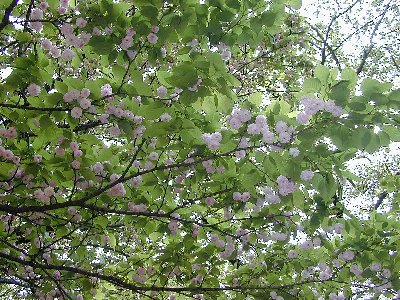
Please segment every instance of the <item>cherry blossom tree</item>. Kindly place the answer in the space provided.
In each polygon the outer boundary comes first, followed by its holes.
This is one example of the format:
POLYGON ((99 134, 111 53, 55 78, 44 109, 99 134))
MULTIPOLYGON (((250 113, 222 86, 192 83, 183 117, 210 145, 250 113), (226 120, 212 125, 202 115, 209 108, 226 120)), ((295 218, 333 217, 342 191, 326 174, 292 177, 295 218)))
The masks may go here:
POLYGON ((386 191, 392 193, 393 204, 385 211, 372 210, 365 219, 345 207, 341 185, 355 177, 345 164, 361 151, 372 153, 400 139, 398 112, 400 105, 400 90, 391 84, 368 78, 359 81, 356 71, 348 67, 338 71, 316 63, 309 53, 308 34, 304 21, 297 12, 301 5, 299 0, 262 1, 258 0, 133 0, 127 1, 11 0, 0 2, 0 58, 3 74, 0 85, 0 290, 2 299, 175 299, 340 299, 375 297, 399 298, 400 285, 398 180, 393 176, 384 182, 386 191))

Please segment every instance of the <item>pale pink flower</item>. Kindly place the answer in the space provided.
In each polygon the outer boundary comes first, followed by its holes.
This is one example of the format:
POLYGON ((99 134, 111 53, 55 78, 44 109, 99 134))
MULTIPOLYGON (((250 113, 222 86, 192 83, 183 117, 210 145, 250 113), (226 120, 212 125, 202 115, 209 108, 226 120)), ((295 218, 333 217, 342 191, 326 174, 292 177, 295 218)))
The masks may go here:
POLYGON ((71 164, 72 168, 75 169, 80 169, 80 162, 76 160, 74 160, 71 164))
POLYGON ((81 17, 80 17, 76 19, 76 23, 77 27, 82 28, 83 28, 87 25, 87 21, 81 17))
POLYGON ((35 83, 31 83, 27 88, 27 90, 30 96, 38 96, 40 94, 41 88, 37 85, 35 83))
POLYGON ((156 44, 158 40, 158 36, 156 34, 152 33, 150 33, 147 37, 149 43, 152 44, 156 44))
POLYGON ((79 107, 74 107, 71 111, 71 116, 74 118, 80 118, 82 115, 82 109, 79 107))

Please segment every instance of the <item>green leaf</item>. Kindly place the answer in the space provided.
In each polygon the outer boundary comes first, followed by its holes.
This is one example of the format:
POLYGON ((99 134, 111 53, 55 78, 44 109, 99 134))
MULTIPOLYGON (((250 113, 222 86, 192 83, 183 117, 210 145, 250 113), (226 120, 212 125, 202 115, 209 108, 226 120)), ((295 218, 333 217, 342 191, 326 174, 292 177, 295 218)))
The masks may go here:
POLYGON ((368 78, 364 79, 361 85, 361 90, 364 96, 369 98, 374 94, 378 93, 383 93, 387 91, 391 88, 393 84, 389 83, 381 83, 378 81, 374 79, 373 79, 368 78))
POLYGON ((262 94, 259 92, 255 93, 254 93, 250 95, 248 101, 249 99, 249 102, 257 106, 258 108, 262 102, 263 98, 262 100, 262 94))
POLYGON ((352 87, 356 86, 358 79, 358 78, 357 74, 354 69, 350 68, 346 68, 342 70, 341 79, 344 81, 348 81, 350 86, 352 87))
POLYGON ((105 36, 92 36, 88 44, 92 47, 94 52, 98 54, 108 54, 113 50, 115 43, 112 38, 105 36))
POLYGON ((294 9, 298 9, 297 10, 301 8, 302 4, 302 0, 290 0, 288 4, 288 5, 294 9))
POLYGON ((324 85, 326 85, 328 83, 330 75, 330 69, 327 67, 323 65, 319 65, 315 68, 314 73, 315 77, 320 80, 320 82, 324 85))
POLYGON ((108 218, 107 218, 103 216, 100 216, 94 219, 94 224, 98 225, 100 228, 105 229, 107 226, 109 222, 108 218))
POLYGON ((346 80, 344 81, 340 81, 333 86, 332 85, 331 90, 329 94, 329 97, 339 104, 339 105, 344 106, 348 100, 350 96, 350 91, 348 88, 350 82, 346 80))
POLYGON ((16 34, 16 39, 20 42, 29 42, 31 39, 31 34, 28 32, 18 32, 17 36, 16 34))
POLYGON ((225 114, 230 114, 232 110, 234 100, 229 97, 225 95, 218 93, 216 94, 217 100, 217 110, 225 114))
POLYGON ((322 86, 321 82, 319 79, 315 78, 309 78, 304 81, 303 87, 303 91, 306 93, 312 93, 319 92, 322 86))
POLYGON ((110 233, 108 233, 109 241, 110 242, 108 242, 111 247, 114 248, 116 247, 116 238, 114 234, 110 233))
POLYGON ((261 14, 261 18, 262 24, 268 27, 272 27, 274 24, 277 17, 277 13, 272 11, 267 11, 261 14))

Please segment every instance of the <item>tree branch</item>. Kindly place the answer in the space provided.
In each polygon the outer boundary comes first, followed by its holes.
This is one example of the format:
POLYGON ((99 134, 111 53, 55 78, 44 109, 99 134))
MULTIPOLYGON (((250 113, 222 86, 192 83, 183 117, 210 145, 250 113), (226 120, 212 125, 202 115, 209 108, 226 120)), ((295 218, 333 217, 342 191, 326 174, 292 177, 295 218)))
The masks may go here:
POLYGON ((368 48, 365 51, 364 49, 363 55, 361 59, 361 61, 356 71, 357 75, 359 75, 362 71, 365 65, 366 61, 374 46, 373 41, 373 39, 380 25, 390 6, 387 4, 380 18, 376 24, 375 25, 370 37, 370 41, 369 39, 370 44, 368 48))
POLYGON ((0 24, 0 33, 9 23, 9 19, 13 10, 17 5, 19 0, 13 0, 10 4, 5 10, 5 13, 2 20, 0 24))

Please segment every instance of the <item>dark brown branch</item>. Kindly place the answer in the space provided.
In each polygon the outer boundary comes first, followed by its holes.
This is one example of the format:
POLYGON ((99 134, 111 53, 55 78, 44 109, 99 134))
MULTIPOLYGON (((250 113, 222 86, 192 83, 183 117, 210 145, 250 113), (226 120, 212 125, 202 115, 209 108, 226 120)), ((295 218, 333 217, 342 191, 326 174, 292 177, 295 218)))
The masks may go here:
POLYGON ((40 111, 48 112, 61 111, 70 111, 70 109, 68 108, 56 107, 52 108, 48 107, 36 107, 20 105, 3 103, 0 103, 0 107, 12 108, 17 109, 27 110, 40 111))
POLYGON ((365 51, 364 49, 363 55, 361 59, 361 61, 358 67, 356 72, 358 76, 361 73, 365 65, 366 61, 374 46, 373 42, 373 38, 374 38, 377 31, 379 27, 383 20, 383 19, 387 12, 390 6, 387 4, 380 18, 377 23, 376 23, 372 32, 370 36, 370 38, 369 42, 370 42, 369 46, 365 51))
POLYGON ((19 0, 13 0, 10 4, 5 10, 5 13, 3 17, 2 22, 0 24, 0 33, 9 23, 9 19, 13 10, 17 5, 19 0))
POLYGON ((326 61, 326 50, 328 47, 328 42, 329 34, 333 24, 337 19, 351 10, 357 3, 361 1, 362 0, 356 0, 346 9, 340 13, 336 14, 338 15, 333 16, 328 26, 326 31, 325 36, 323 39, 323 47, 321 53, 321 64, 324 65, 326 61))
POLYGON ((377 210, 379 208, 383 201, 388 195, 388 193, 386 192, 382 192, 379 197, 377 201, 374 206, 373 210, 377 210))
POLYGON ((311 27, 321 39, 324 45, 323 44, 323 48, 320 48, 323 54, 321 61, 322 66, 325 62, 326 58, 325 50, 323 49, 327 48, 329 52, 336 64, 340 73, 342 70, 341 65, 337 56, 335 52, 331 46, 325 41, 323 36, 320 32, 317 27, 310 24, 311 27))

